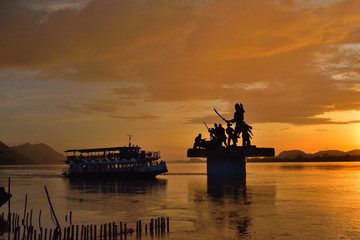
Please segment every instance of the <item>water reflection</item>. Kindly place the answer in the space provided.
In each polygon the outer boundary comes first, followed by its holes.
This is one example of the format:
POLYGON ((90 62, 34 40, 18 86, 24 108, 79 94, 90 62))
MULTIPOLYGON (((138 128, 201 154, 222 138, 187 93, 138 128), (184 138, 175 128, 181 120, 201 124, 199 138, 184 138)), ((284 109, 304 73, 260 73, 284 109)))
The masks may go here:
POLYGON ((69 178, 65 180, 70 191, 71 190, 76 190, 80 192, 88 194, 105 193, 131 194, 148 194, 154 191, 163 190, 166 188, 167 183, 167 179, 163 179, 139 180, 135 179, 131 180, 117 179, 96 179, 88 178, 90 179, 82 178, 69 178))
POLYGON ((245 174, 243 175, 208 175, 207 178, 207 192, 210 197, 215 201, 224 197, 236 199, 236 201, 240 197, 243 199, 247 198, 246 197, 246 176, 245 174))
POLYGON ((251 218, 249 214, 250 202, 247 198, 246 179, 246 173, 238 175, 208 175, 207 180, 207 193, 210 201, 212 201, 223 209, 222 213, 224 218, 222 224, 235 227, 239 235, 243 237, 245 236, 249 236, 249 232, 248 229, 251 224, 251 218))
MULTIPOLYGON (((190 208, 194 210, 197 217, 193 219, 194 223, 194 232, 201 232, 207 236, 222 236, 227 239, 246 239, 250 236, 249 229, 253 224, 252 213, 253 209, 247 193, 246 178, 245 174, 239 175, 235 175, 211 174, 206 177, 204 182, 200 182, 190 181, 188 187, 189 191, 190 208), (204 229, 206 229, 206 234, 204 233, 204 229)), ((199 235, 195 237, 198 239, 199 235)))
MULTIPOLYGON (((105 223, 111 219, 114 221, 135 222, 142 218, 148 220, 158 208, 159 200, 163 199, 166 194, 168 179, 140 180, 110 179, 94 179, 72 178, 66 178, 64 180, 66 204, 65 208, 76 210, 76 219, 80 222, 88 222, 92 224, 100 224, 105 223)), ((163 216, 157 212, 155 217, 163 216)))

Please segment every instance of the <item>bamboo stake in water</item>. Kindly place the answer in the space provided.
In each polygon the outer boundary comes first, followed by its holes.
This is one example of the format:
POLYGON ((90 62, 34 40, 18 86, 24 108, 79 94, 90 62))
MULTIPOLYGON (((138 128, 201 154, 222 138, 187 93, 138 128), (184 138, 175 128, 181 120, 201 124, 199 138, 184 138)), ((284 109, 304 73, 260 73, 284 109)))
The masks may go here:
POLYGON ((41 230, 41 209, 39 212, 39 227, 41 230))
POLYGON ((100 240, 102 240, 102 239, 103 235, 102 237, 103 233, 103 226, 101 223, 100 228, 100 240))
POLYGON ((33 209, 31 209, 30 214, 30 224, 32 227, 32 219, 33 209))
POLYGON ((79 226, 80 225, 76 225, 76 240, 78 240, 79 226))
POLYGON ((50 197, 47 190, 46 186, 44 186, 48 200, 50 207, 51 207, 51 211, 56 221, 56 223, 59 229, 61 229, 60 225, 57 218, 52 205, 51 202, 50 197))
POLYGON ((98 226, 94 225, 94 240, 98 239, 97 238, 97 227, 98 226))
MULTIPOLYGON (((11 200, 10 202, 11 196, 8 201, 8 218, 9 230, 9 234, 11 230, 10 228, 11 218, 10 220, 11 216, 11 200)), ((11 179, 9 176, 8 181, 8 194, 10 194, 10 185, 11 179)), ((10 233, 8 236, 9 240, 10 238, 10 233)))
POLYGON ((72 225, 71 228, 71 240, 74 240, 74 231, 75 233, 74 229, 74 225, 72 225))

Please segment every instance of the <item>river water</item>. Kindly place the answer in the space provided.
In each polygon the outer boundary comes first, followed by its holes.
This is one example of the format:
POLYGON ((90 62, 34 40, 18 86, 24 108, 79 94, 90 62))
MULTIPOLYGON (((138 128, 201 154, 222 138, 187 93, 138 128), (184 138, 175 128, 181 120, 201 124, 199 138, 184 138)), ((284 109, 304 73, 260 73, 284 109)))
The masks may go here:
MULTIPOLYGON (((11 210, 22 215, 24 211, 25 193, 28 199, 28 212, 33 209, 33 225, 38 226, 39 213, 41 209, 41 223, 43 227, 55 227, 50 215, 49 206, 44 189, 47 186, 56 214, 62 226, 66 226, 65 216, 72 212, 72 223, 77 224, 100 224, 122 221, 135 228, 136 221, 142 220, 143 224, 148 223, 151 218, 170 217, 170 232, 162 236, 156 236, 155 239, 360 239, 360 162, 334 163, 247 163, 247 181, 224 182, 219 179, 209 179, 206 173, 206 163, 168 163, 169 174, 159 176, 154 181, 88 180, 75 180, 62 177, 60 173, 63 166, 0 166, 0 185, 7 188, 9 176, 11 180, 11 210)), ((0 212, 7 214, 8 208, 7 204, 0 208, 0 212)), ((143 234, 141 239, 152 239, 150 235, 143 234)), ((134 234, 127 239, 137 239, 134 234)))

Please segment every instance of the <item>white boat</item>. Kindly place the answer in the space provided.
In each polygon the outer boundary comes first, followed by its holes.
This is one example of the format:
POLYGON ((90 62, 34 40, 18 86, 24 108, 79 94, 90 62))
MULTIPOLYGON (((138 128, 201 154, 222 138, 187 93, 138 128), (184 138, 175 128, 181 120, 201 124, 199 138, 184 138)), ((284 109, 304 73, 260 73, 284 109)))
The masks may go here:
POLYGON ((138 178, 153 178, 157 175, 168 172, 165 161, 160 160, 160 152, 154 152, 141 150, 141 148, 137 146, 131 146, 130 143, 128 147, 95 148, 93 149, 73 149, 65 151, 67 158, 65 162, 69 166, 63 170, 63 176, 79 176, 102 177, 115 177, 138 178))

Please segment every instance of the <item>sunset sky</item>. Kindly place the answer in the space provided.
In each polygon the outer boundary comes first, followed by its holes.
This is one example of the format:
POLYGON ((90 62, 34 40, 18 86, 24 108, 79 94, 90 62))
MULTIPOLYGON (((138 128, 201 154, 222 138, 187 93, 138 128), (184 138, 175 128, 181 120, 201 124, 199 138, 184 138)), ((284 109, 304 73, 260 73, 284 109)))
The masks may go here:
POLYGON ((245 121, 253 127, 253 144, 262 147, 274 147, 277 154, 284 150, 299 149, 309 153, 332 149, 347 151, 360 148, 360 0, 225 0, 221 1, 211 0, 0 0, 0 140, 9 146, 25 143, 46 143, 58 151, 75 148, 110 147, 128 144, 128 133, 134 135, 133 142, 148 150, 160 150, 164 160, 186 159, 186 149, 192 146, 195 136, 199 133, 208 138, 204 124, 223 123, 213 110, 214 106, 226 118, 233 118, 235 102, 243 103, 245 110, 245 121))

